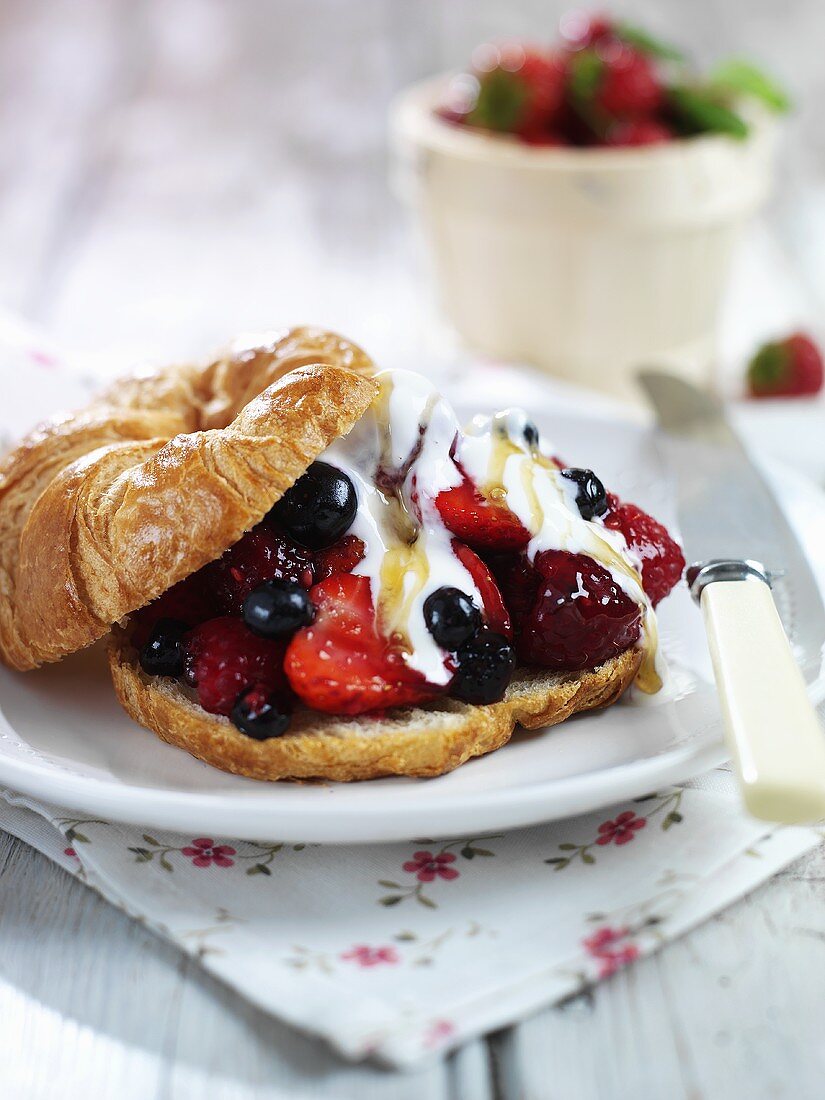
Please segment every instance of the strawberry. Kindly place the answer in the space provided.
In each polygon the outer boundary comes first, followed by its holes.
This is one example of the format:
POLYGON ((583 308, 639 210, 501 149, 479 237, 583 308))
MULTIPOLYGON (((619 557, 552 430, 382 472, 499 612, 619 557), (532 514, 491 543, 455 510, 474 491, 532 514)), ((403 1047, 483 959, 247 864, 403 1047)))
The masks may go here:
POLYGON ((608 49, 587 48, 574 55, 569 65, 567 87, 571 102, 578 113, 600 138, 604 138, 615 120, 647 118, 655 114, 663 103, 663 89, 651 59, 631 47, 614 40, 608 49))
POLYGON ((539 130, 548 130, 557 119, 562 105, 565 79, 564 65, 559 57, 552 55, 545 55, 535 51, 525 51, 523 64, 518 70, 518 75, 527 87, 527 99, 520 123, 516 131, 519 135, 533 133, 539 130))
POLYGON ((654 606, 668 594, 681 578, 686 563, 681 549, 663 525, 634 504, 623 503, 613 494, 608 494, 609 511, 604 518, 605 527, 621 531, 629 546, 641 560, 641 574, 643 587, 654 606))
POLYGON ((498 587, 489 568, 469 547, 454 539, 451 544, 455 555, 471 575, 481 597, 486 625, 495 632, 510 638, 512 631, 510 617, 498 587))
POLYGON ((354 715, 394 706, 411 706, 436 697, 440 689, 427 683, 422 674, 406 666, 401 650, 378 632, 369 578, 338 572, 314 586, 309 594, 317 609, 314 624, 298 631, 289 643, 284 668, 293 690, 307 705, 324 712, 343 715, 354 715))
POLYGON ((782 340, 764 344, 752 359, 748 369, 748 383, 750 395, 754 397, 769 397, 810 395, 818 393, 823 385, 823 357, 818 347, 810 337, 798 331, 782 340))
POLYGON ((440 493, 435 502, 443 521, 449 530, 464 542, 475 548, 498 551, 523 549, 530 540, 530 534, 505 504, 490 500, 481 494, 466 476, 460 485, 440 493))
POLYGON ((479 89, 475 105, 465 118, 469 125, 495 131, 530 136, 534 141, 539 134, 551 131, 562 106, 564 86, 564 66, 558 57, 520 48, 509 50, 502 48, 491 51, 496 60, 490 68, 476 73, 479 89))
POLYGON ((649 116, 659 108, 662 102, 662 88, 653 64, 649 58, 629 47, 624 47, 604 61, 604 70, 597 95, 597 103, 604 111, 615 117, 630 117, 649 116))

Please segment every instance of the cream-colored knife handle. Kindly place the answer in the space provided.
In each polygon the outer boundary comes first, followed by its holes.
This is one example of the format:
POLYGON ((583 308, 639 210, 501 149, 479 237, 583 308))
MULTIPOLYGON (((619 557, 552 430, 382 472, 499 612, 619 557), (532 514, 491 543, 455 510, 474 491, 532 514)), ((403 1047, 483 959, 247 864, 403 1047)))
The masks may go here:
POLYGON ((785 823, 812 822, 825 816, 825 738, 777 612, 769 585, 762 580, 752 578, 711 582, 702 589, 700 599, 731 752, 748 810, 759 819, 785 823))

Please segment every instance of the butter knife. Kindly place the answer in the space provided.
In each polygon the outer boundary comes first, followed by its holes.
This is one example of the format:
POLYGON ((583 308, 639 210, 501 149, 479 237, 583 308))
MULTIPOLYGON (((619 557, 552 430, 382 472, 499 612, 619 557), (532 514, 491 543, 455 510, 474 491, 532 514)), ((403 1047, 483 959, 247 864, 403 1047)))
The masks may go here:
POLYGON ((788 823, 816 820, 825 816, 825 737, 806 687, 821 675, 825 617, 820 590, 803 551, 774 496, 725 418, 721 400, 672 375, 650 370, 637 376, 657 416, 656 447, 675 484, 678 516, 688 563, 687 578, 691 594, 702 610, 728 743, 747 809, 759 819, 788 823))

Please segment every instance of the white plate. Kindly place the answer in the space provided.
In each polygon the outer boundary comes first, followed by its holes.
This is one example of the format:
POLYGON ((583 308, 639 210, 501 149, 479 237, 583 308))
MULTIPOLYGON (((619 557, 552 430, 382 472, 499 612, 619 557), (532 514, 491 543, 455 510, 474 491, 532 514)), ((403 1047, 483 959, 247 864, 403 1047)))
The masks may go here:
MULTIPOLYGON (((200 763, 133 724, 116 704, 99 647, 36 673, 20 675, 0 669, 0 782, 19 792, 69 808, 81 814, 187 833, 275 840, 338 843, 389 841, 419 836, 470 834, 515 827, 589 811, 692 777, 725 759, 700 616, 682 589, 661 607, 660 626, 665 652, 674 660, 686 685, 680 698, 651 707, 615 706, 603 712, 580 716, 552 730, 517 734, 506 748, 433 780, 388 779, 357 784, 266 784, 227 775, 200 763)), ((625 424, 545 417, 538 425, 569 463, 593 466, 609 485, 673 523, 667 486, 655 479, 656 464, 646 431, 625 424)), ((825 497, 796 475, 782 475, 783 496, 802 540, 822 543, 825 533, 825 497)))

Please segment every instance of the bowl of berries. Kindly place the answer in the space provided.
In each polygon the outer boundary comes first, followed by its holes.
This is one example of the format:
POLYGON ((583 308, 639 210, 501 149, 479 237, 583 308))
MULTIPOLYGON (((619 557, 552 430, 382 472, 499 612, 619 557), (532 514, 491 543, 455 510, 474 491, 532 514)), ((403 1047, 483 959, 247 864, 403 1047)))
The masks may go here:
POLYGON ((511 41, 476 49, 469 71, 428 80, 405 91, 394 104, 391 120, 396 190, 413 210, 428 247, 441 308, 464 340, 485 354, 532 363, 580 383, 629 396, 632 373, 640 364, 655 362, 703 379, 713 359, 716 326, 731 259, 741 231, 769 194, 778 116, 789 107, 784 92, 748 61, 730 60, 700 77, 679 51, 622 22, 574 13, 561 20, 562 44, 550 49, 511 41))

